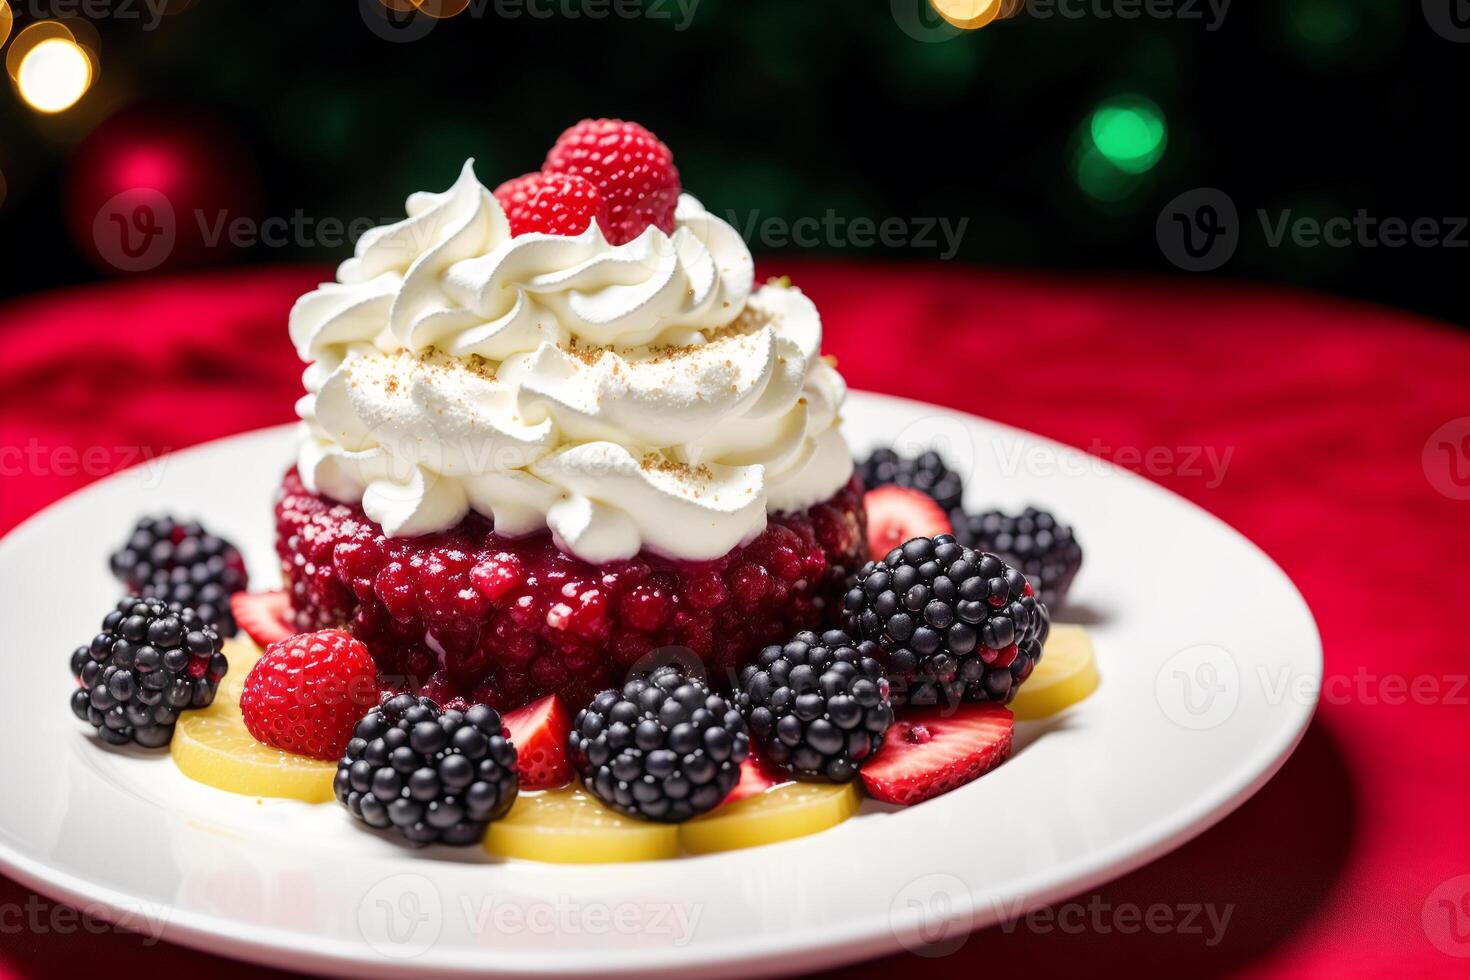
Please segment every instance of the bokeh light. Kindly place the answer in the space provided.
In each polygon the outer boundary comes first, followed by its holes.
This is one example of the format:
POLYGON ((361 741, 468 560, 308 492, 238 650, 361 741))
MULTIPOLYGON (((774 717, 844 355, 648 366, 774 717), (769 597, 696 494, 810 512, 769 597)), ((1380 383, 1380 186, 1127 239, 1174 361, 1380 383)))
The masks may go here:
POLYGON ((1088 128, 1090 140, 1097 151, 1111 164, 1126 173, 1141 174, 1154 167, 1163 156, 1167 140, 1167 128, 1162 111, 1152 101, 1137 95, 1125 95, 1106 100, 1093 111, 1088 128))
POLYGON ((74 41, 63 38, 50 38, 40 42, 22 56, 17 73, 16 84, 22 98, 31 108, 44 113, 55 113, 63 111, 77 102, 90 86, 92 79, 92 65, 87 53, 74 41))
POLYGON ((1001 12, 1002 0, 930 0, 931 6, 943 19, 952 25, 963 30, 975 30, 985 26, 994 21, 1001 12))
POLYGON ((0 0, 0 45, 3 45, 8 38, 13 26, 13 14, 11 9, 7 0, 0 0))
POLYGON ((454 17, 463 12, 469 7, 470 0, 411 0, 413 6, 426 15, 436 19, 446 19, 454 17))

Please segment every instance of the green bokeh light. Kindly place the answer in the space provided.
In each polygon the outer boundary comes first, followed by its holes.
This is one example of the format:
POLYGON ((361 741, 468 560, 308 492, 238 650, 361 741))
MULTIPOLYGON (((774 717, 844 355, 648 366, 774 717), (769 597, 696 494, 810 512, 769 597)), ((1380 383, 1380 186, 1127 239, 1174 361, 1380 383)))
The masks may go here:
POLYGON ((1092 145, 1105 161, 1128 174, 1141 174, 1153 168, 1163 156, 1167 141, 1167 126, 1162 112, 1156 104, 1142 96, 1124 95, 1105 100, 1092 113, 1088 127, 1092 145))

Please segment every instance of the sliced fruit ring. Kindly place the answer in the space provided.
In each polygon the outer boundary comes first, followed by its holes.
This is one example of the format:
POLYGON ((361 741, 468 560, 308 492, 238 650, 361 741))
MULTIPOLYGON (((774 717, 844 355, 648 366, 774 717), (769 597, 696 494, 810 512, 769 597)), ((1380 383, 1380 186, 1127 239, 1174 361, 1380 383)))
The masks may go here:
POLYGON ((1071 624, 1053 624, 1042 655, 1029 677, 1017 693, 1010 706, 1018 720, 1034 720, 1055 714, 1086 698, 1099 686, 1100 680, 1091 639, 1083 627, 1071 624))
POLYGON ((763 845, 813 834, 841 823, 857 811, 862 802, 856 782, 845 784, 793 782, 729 803, 679 826, 679 841, 690 854, 703 854, 763 845))
POLYGON ((508 815, 490 824, 484 840, 484 848, 494 855, 567 864, 645 861, 678 856, 679 825, 649 822, 622 816, 579 787, 569 787, 539 792, 525 792, 520 794, 508 815))
POLYGON ((295 755, 257 742, 247 731, 239 708, 239 694, 245 678, 261 653, 247 643, 229 642, 224 649, 231 666, 210 708, 182 713, 170 745, 171 756, 182 773, 198 782, 241 795, 295 799, 314 804, 333 800, 332 783, 337 764, 295 755))
POLYGON ((952 533, 953 529, 948 518, 933 499, 921 491, 890 484, 868 491, 863 498, 868 524, 868 541, 870 556, 875 561, 881 560, 893 549, 916 537, 929 537, 952 533))
POLYGON ((230 598, 231 612, 238 626, 262 648, 296 634, 297 630, 290 624, 291 611, 290 600, 286 592, 279 590, 261 593, 235 592, 230 598))

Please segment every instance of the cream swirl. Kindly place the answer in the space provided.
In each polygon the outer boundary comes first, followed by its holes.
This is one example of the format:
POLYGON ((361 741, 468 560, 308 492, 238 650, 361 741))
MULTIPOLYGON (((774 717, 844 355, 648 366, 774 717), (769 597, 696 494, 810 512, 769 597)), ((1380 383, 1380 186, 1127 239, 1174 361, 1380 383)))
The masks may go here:
POLYGON ((816 309, 799 290, 771 284, 753 292, 753 262, 739 234, 686 194, 679 202, 673 235, 652 228, 625 245, 611 246, 595 223, 580 236, 511 235, 504 213, 467 164, 448 192, 410 196, 405 220, 364 234, 336 278, 298 300, 291 313, 290 334, 306 368, 299 467, 306 486, 335 499, 356 502, 391 535, 415 535, 448 528, 472 510, 493 518, 497 532, 515 536, 550 528, 560 548, 593 563, 631 557, 642 548, 690 560, 714 559, 762 531, 768 510, 802 509, 833 494, 850 477, 852 465, 836 424, 846 390, 840 377, 819 355, 821 325, 816 309))

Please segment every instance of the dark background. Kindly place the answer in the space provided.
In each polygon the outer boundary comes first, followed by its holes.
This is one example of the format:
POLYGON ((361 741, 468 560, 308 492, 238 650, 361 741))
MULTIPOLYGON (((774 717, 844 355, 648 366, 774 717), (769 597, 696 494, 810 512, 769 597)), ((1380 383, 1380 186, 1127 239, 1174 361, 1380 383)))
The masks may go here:
MULTIPOLYGON (((4 296, 120 275, 88 247, 89 218, 118 185, 118 145, 162 138, 188 172, 174 203, 237 215, 380 220, 400 215, 408 191, 447 188, 467 155, 487 185, 535 168, 561 129, 585 115, 616 115, 644 122, 673 147, 687 188, 720 216, 769 218, 970 218, 957 260, 988 265, 1184 275, 1161 253, 1154 224, 1171 198, 1202 185, 1224 190, 1242 217, 1238 252, 1215 276, 1288 283, 1470 323, 1466 248, 1413 246, 1272 247, 1256 215, 1351 216, 1446 219, 1470 215, 1470 46, 1438 35, 1417 0, 1234 0, 1219 23, 1204 0, 1173 0, 1168 17, 1120 18, 1131 0, 1071 0, 1082 17, 1040 16, 1040 6, 959 37, 935 22, 922 0, 697 0, 687 30, 675 0, 643 0, 641 16, 593 19, 582 0, 530 0, 550 17, 525 14, 522 0, 484 0, 432 26, 416 12, 385 22, 374 0, 174 3, 157 24, 142 0, 93 0, 90 36, 101 72, 77 106, 51 117, 30 110, 11 87, 0 95, 4 296), (1130 94, 1153 101, 1168 125, 1163 157, 1143 174, 1092 170, 1092 182, 1078 181, 1092 112, 1108 99, 1130 94)), ((182 247, 159 268, 341 259, 350 249, 307 228, 280 245, 182 247)), ((829 236, 816 250, 898 260, 937 260, 938 247, 858 248, 829 236)), ((76 0, 14 1, 16 30, 38 16, 77 14, 76 0)), ((784 250, 757 238, 758 255, 784 250)))

